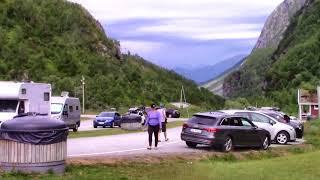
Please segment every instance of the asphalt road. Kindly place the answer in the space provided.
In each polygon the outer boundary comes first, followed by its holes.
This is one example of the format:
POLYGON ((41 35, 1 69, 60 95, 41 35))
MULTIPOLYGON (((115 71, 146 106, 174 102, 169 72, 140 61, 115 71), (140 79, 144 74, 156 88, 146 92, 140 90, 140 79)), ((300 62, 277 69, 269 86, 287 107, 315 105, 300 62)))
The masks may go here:
MULTIPOLYGON (((88 118, 88 120, 85 120, 81 121, 81 124, 79 128, 79 131, 86 131, 99 130, 103 129, 102 127, 94 128, 93 127, 93 121, 92 123, 93 119, 97 116, 93 115, 83 115, 80 117, 84 118, 88 118)), ((177 121, 185 121, 188 119, 184 118, 168 118, 168 122, 177 121)))
MULTIPOLYGON (((180 140, 181 127, 176 128, 168 129, 169 142, 160 142, 158 151, 154 149, 150 150, 146 149, 148 145, 147 132, 135 133, 131 134, 127 134, 108 136, 96 137, 84 138, 68 139, 68 151, 67 153, 68 157, 76 157, 99 156, 110 156, 133 155, 141 155, 156 154, 179 153, 195 152, 208 151, 215 151, 212 149, 204 146, 194 149, 188 148, 183 141, 180 140)), ((301 144, 304 140, 300 140, 290 144, 301 144)), ((282 146, 280 145, 272 145, 271 147, 282 146)))

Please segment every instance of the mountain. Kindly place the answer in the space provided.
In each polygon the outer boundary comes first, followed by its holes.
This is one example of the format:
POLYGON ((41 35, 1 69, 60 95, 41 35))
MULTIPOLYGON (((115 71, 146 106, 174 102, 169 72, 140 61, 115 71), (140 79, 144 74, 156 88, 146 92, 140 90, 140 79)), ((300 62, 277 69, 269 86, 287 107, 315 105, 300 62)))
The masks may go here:
POLYGON ((222 61, 214 65, 204 66, 194 68, 178 67, 175 68, 174 71, 182 75, 187 78, 192 80, 199 84, 205 83, 205 82, 218 76, 222 73, 226 71, 228 69, 232 67, 244 58, 244 55, 239 55, 222 61))
POLYGON ((296 100, 298 87, 310 90, 315 90, 316 86, 320 84, 320 35, 319 31, 320 27, 320 0, 307 0, 302 8, 291 18, 290 23, 283 35, 282 39, 277 47, 269 50, 265 48, 255 50, 251 56, 251 59, 246 62, 242 69, 227 77, 224 84, 224 94, 230 97, 246 97, 257 102, 272 102, 276 105, 284 108, 290 112, 297 112, 296 100), (257 53, 262 53, 258 57, 257 53))
POLYGON ((195 83, 173 72, 150 63, 137 55, 121 54, 119 42, 107 36, 99 22, 94 19, 84 8, 77 4, 62 0, 52 0, 48 1, 38 0, 0 0, 0 44, 0 80, 30 80, 38 82, 47 82, 52 84, 54 94, 59 94, 63 90, 68 91, 73 95, 81 97, 81 77, 85 76, 85 88, 86 108, 101 110, 110 107, 117 107, 147 104, 152 102, 163 103, 179 100, 181 86, 184 86, 187 100, 192 104, 215 108, 221 108, 224 102, 222 98, 213 95, 203 88, 199 89, 195 83))
POLYGON ((262 90, 265 86, 265 83, 262 76, 268 68, 272 62, 268 60, 270 60, 273 53, 277 48, 280 42, 283 38, 285 33, 296 14, 298 12, 302 9, 307 2, 306 0, 286 0, 277 7, 267 19, 260 35, 255 46, 250 55, 244 61, 240 66, 234 66, 234 69, 230 69, 225 76, 221 77, 210 82, 208 82, 206 86, 213 87, 219 87, 219 92, 216 91, 217 88, 210 88, 208 89, 216 94, 222 94, 226 97, 238 97, 244 95, 252 95, 252 93, 259 94, 263 93, 262 90), (240 78, 245 77, 247 78, 240 78))
POLYGON ((267 19, 267 20, 263 28, 260 36, 254 48, 254 49, 269 48, 277 48, 280 42, 283 38, 283 36, 291 21, 294 16, 297 12, 303 8, 307 0, 286 0, 280 4, 272 13, 267 19))
POLYGON ((237 63, 232 66, 228 69, 227 69, 222 73, 218 76, 202 84, 201 87, 205 88, 217 95, 222 96, 223 96, 223 87, 224 79, 234 71, 241 67, 241 66, 244 62, 246 59, 246 57, 244 57, 237 63))

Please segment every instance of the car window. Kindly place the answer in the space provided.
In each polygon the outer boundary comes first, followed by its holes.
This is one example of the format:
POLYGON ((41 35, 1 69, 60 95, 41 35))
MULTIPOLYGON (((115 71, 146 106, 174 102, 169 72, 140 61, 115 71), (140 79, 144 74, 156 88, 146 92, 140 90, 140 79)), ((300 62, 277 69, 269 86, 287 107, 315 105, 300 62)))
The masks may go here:
POLYGON ((225 126, 229 126, 230 124, 229 118, 224 118, 226 119, 223 119, 220 125, 225 126))
POLYGON ((266 116, 256 113, 252 113, 251 115, 253 123, 254 122, 256 122, 269 123, 271 119, 266 116))
POLYGON ((233 126, 243 126, 240 118, 230 118, 230 125, 233 126))
POLYGON ((241 116, 242 117, 246 117, 244 118, 250 119, 250 117, 249 113, 243 112, 238 112, 234 114, 236 114, 241 116))
POLYGON ((241 118, 241 121, 243 126, 245 126, 249 127, 247 126, 252 127, 252 124, 248 121, 249 120, 245 118, 241 118))
POLYGON ((217 122, 217 118, 204 116, 196 116, 198 115, 194 116, 190 119, 189 118, 188 123, 192 123, 202 125, 215 125, 217 122))

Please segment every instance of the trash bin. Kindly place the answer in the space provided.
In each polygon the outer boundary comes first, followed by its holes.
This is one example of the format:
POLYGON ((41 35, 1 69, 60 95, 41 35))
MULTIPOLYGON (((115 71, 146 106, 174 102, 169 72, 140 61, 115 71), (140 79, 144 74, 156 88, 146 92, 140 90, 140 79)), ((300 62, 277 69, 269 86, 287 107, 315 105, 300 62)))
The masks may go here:
POLYGON ((134 114, 129 114, 131 115, 126 115, 122 117, 121 122, 121 128, 127 130, 141 130, 142 124, 142 117, 138 115, 134 114))
POLYGON ((50 116, 31 114, 15 117, 14 119, 3 122, 0 129, 0 164, 1 170, 7 172, 14 171, 18 171, 26 173, 44 173, 51 172, 60 174, 65 172, 65 162, 67 154, 67 141, 68 129, 66 125, 63 121, 49 118, 50 116))

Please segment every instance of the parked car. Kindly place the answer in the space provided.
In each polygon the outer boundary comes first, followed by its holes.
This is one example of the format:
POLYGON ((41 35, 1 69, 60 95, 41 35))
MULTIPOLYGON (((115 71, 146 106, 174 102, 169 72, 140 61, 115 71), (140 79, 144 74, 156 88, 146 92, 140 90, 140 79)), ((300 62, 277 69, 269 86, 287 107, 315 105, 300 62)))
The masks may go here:
POLYGON ((117 112, 102 112, 97 116, 96 117, 93 122, 93 127, 96 128, 99 126, 102 126, 104 128, 108 126, 109 127, 113 128, 115 126, 121 126, 121 115, 117 112))
POLYGON ((242 110, 223 110, 219 112, 223 112, 229 114, 235 114, 240 115, 249 119, 257 126, 266 130, 271 134, 271 140, 277 143, 278 144, 287 144, 287 142, 296 140, 296 133, 293 127, 290 126, 286 124, 280 122, 274 118, 270 116, 258 111, 242 110))
POLYGON ((216 147, 220 147, 222 151, 227 152, 231 151, 235 147, 260 147, 265 150, 269 147, 271 140, 271 136, 269 132, 263 129, 259 128, 255 125, 248 119, 239 115, 229 115, 224 113, 218 112, 212 113, 200 113, 196 114, 184 124, 182 130, 181 135, 181 139, 186 142, 186 146, 194 148, 199 144, 202 144, 216 147))
POLYGON ((302 138, 304 133, 304 127, 303 123, 299 122, 300 121, 291 120, 290 116, 289 116, 282 112, 278 111, 266 110, 262 110, 261 112, 270 116, 276 119, 280 122, 287 124, 291 126, 295 129, 297 139, 298 138, 302 138))
POLYGON ((178 110, 172 109, 166 109, 166 116, 169 118, 180 118, 180 112, 178 110))

